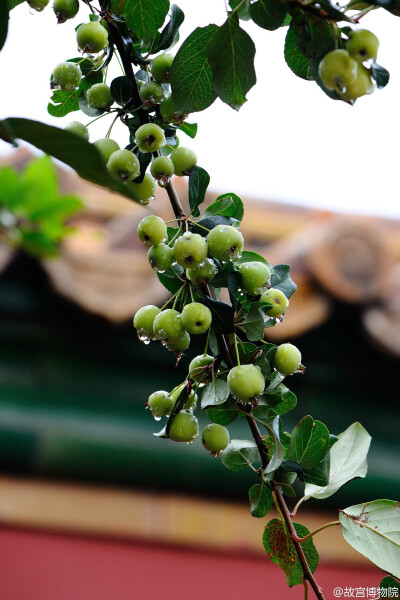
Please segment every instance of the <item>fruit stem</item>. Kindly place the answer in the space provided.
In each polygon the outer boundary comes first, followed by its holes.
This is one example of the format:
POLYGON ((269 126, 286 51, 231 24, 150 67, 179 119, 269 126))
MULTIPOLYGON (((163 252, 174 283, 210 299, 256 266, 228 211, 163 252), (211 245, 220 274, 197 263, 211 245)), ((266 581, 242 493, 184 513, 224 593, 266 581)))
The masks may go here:
POLYGON ((238 349, 237 338, 236 334, 234 334, 234 340, 236 356, 237 363, 238 367, 240 365, 240 361, 238 349))
POLYGON ((327 528, 332 526, 336 526, 341 524, 340 521, 332 521, 318 528, 304 537, 302 538, 298 538, 298 536, 296 542, 297 540, 299 543, 303 543, 307 540, 312 537, 319 532, 327 528))

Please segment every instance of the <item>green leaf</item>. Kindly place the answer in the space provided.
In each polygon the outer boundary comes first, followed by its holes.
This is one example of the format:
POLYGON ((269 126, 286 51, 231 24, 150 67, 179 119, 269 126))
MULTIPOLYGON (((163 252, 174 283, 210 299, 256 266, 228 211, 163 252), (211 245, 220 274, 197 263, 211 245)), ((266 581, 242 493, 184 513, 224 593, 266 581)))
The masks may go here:
POLYGON ((309 71, 310 69, 310 59, 303 55, 297 46, 295 30, 291 26, 287 32, 284 49, 284 57, 287 64, 294 74, 303 79, 307 80, 312 79, 309 71))
POLYGON ((255 484, 249 490, 250 512, 253 517, 262 518, 269 512, 274 504, 271 489, 265 485, 255 484))
POLYGON ((299 12, 293 18, 291 26, 296 34, 296 43, 300 51, 308 58, 320 58, 330 51, 334 49, 334 40, 332 27, 327 20, 312 14, 303 12, 299 12))
POLYGON ((183 12, 177 5, 173 4, 171 8, 171 16, 170 20, 161 32, 158 45, 158 51, 165 50, 171 47, 178 33, 179 29, 185 18, 185 16, 183 12))
POLYGON ((177 111, 186 114, 204 110, 214 102, 217 96, 212 86, 212 72, 208 61, 207 48, 208 43, 218 28, 216 25, 211 24, 203 28, 196 28, 183 43, 175 57, 170 72, 170 82, 172 89, 172 95, 177 111))
POLYGON ((262 339, 264 334, 265 321, 264 316, 260 308, 257 303, 252 304, 248 313, 245 318, 244 325, 245 330, 247 338, 251 341, 258 341, 262 339))
POLYGON ((198 206, 204 201, 206 192, 210 181, 210 177, 208 173, 202 168, 196 165, 192 170, 189 176, 189 203, 192 215, 196 217, 200 215, 200 210, 199 212, 198 206))
POLYGON ((216 215, 220 215, 228 217, 232 217, 240 221, 242 220, 244 213, 243 202, 236 194, 232 193, 226 193, 219 196, 216 201, 209 205, 204 213, 203 217, 207 217, 216 215))
POLYGON ((396 577, 400 577, 400 503, 392 500, 377 500, 363 504, 359 504, 339 511, 339 519, 342 526, 342 532, 345 539, 353 548, 366 557, 383 570, 396 577))
POLYGON ((272 442, 273 447, 272 452, 270 450, 270 459, 268 465, 264 468, 263 472, 263 476, 265 480, 270 480, 272 475, 275 471, 281 465, 283 460, 285 456, 285 449, 283 445, 280 440, 280 431, 279 431, 281 423, 280 417, 276 416, 272 423, 272 427, 265 423, 270 434, 272 442))
POLYGON ((271 280, 271 287, 279 289, 284 293, 287 298, 290 298, 297 289, 297 285, 293 281, 290 276, 290 266, 283 264, 273 265, 273 274, 271 280))
POLYGON ((110 88, 111 95, 116 102, 121 106, 125 104, 131 97, 132 92, 133 88, 132 83, 128 77, 124 76, 120 76, 113 79, 111 83, 110 88))
POLYGON ((213 88, 223 102, 237 110, 246 102, 246 95, 256 82, 256 77, 254 67, 255 46, 249 35, 243 30, 235 19, 228 16, 226 23, 218 28, 208 44, 208 56, 212 71, 212 80, 213 88))
POLYGON ((240 471, 249 466, 258 458, 258 450, 255 442, 246 440, 231 440, 227 448, 221 453, 222 464, 229 469, 233 471, 240 471))
POLYGON ((169 0, 111 0, 111 8, 116 14, 124 17, 127 25, 145 45, 150 43, 157 31, 163 24, 169 9, 169 0))
POLYGON ((196 137, 197 133, 198 127, 197 123, 188 123, 184 121, 180 127, 179 126, 179 131, 183 132, 188 136, 193 139, 196 137))
POLYGON ((326 426, 322 423, 318 421, 314 421, 310 415, 304 417, 292 431, 291 438, 288 450, 288 459, 296 462, 306 469, 310 469, 316 466, 325 456, 329 448, 329 432, 326 426))
POLYGON ((180 279, 184 271, 184 270, 181 266, 176 264, 168 269, 163 273, 157 273, 158 278, 165 288, 169 290, 172 294, 176 293, 183 284, 183 280, 180 279))
POLYGON ((20 118, 10 118, 0 122, 0 138, 4 139, 2 124, 6 123, 6 131, 11 131, 14 137, 22 139, 48 154, 73 168, 82 178, 121 194, 129 199, 137 201, 129 186, 112 178, 108 172, 100 154, 94 146, 74 134, 59 128, 36 121, 20 118))
POLYGON ((300 479, 306 483, 311 484, 319 486, 323 486, 327 485, 329 481, 330 463, 330 457, 329 452, 325 457, 319 464, 314 467, 310 469, 304 469, 300 479))
POLYGON ((283 25, 287 13, 285 4, 274 0, 259 0, 250 5, 250 14, 253 21, 262 28, 272 31, 277 29, 283 25))
POLYGON ((390 77, 390 73, 383 67, 373 62, 371 66, 372 75, 376 82, 378 89, 382 89, 383 88, 388 84, 390 77))
POLYGON ((210 406, 220 405, 224 403, 228 398, 230 393, 229 388, 227 382, 221 379, 214 378, 212 382, 208 385, 204 387, 201 400, 201 408, 203 409, 210 406))
POLYGON ((237 9, 236 13, 239 19, 247 21, 251 19, 250 12, 250 0, 229 0, 229 4, 232 10, 237 9))
POLYGON ((7 3, 7 0, 3 0, 0 9, 0 50, 2 49, 6 41, 7 37, 8 30, 9 12, 9 7, 7 3))
POLYGON ((269 393, 275 390, 281 383, 285 377, 286 376, 277 371, 274 371, 271 376, 270 378, 270 382, 264 393, 269 393))
MULTIPOLYGON (((264 531, 263 540, 264 547, 272 562, 278 565, 284 572, 286 577, 286 581, 289 587, 296 585, 302 584, 302 579, 303 571, 293 542, 289 533, 286 528, 279 519, 272 519, 267 525, 264 531)), ((313 574, 318 565, 319 558, 311 537, 301 545, 307 562, 313 574)), ((298 537, 306 537, 310 532, 306 527, 298 523, 293 522, 296 533, 298 537)))
POLYGON ((1 206, 12 211, 21 203, 21 188, 20 179, 15 170, 10 166, 0 168, 0 179, 1 201, 1 206))
MULTIPOLYGON (((83 110, 82 106, 87 104, 84 92, 94 84, 103 82, 103 76, 101 71, 95 71, 93 61, 87 58, 83 60, 83 62, 81 57, 67 60, 67 62, 79 62, 83 77, 78 88, 68 92, 60 90, 55 90, 50 98, 51 102, 47 106, 48 113, 55 117, 60 118, 65 116, 71 112, 83 110)), ((87 108, 84 112, 90 116, 96 116, 101 114, 105 111, 87 108)))
POLYGON ((8 0, 8 6, 10 11, 17 6, 25 1, 26 0, 8 0))
POLYGON ((212 327, 216 333, 234 333, 234 311, 232 306, 227 303, 213 299, 207 296, 201 296, 199 299, 200 302, 209 308, 212 314, 212 327))
POLYGON ((332 5, 329 0, 318 0, 321 7, 327 14, 331 20, 338 21, 343 21, 352 22, 352 19, 349 17, 336 6, 332 5))
POLYGON ((261 262, 266 265, 270 267, 270 265, 266 259, 262 256, 255 252, 251 251, 243 251, 240 258, 238 260, 236 264, 242 264, 248 262, 261 262))
POLYGON ((294 393, 289 390, 283 383, 280 383, 274 390, 266 392, 260 397, 259 406, 267 406, 277 414, 280 415, 287 413, 295 407, 297 403, 297 399, 294 393))
POLYGON ((236 227, 241 224, 235 219, 231 217, 227 217, 220 215, 213 215, 215 216, 203 218, 197 222, 202 227, 196 227, 196 225, 192 225, 192 231, 201 235, 205 238, 208 234, 208 230, 212 229, 218 225, 231 225, 236 227))
POLYGON ((207 417, 213 422, 220 424, 225 426, 235 421, 238 416, 238 412, 236 406, 236 401, 234 398, 230 397, 223 405, 215 406, 206 410, 207 417))
POLYGON ((324 487, 308 484, 305 487, 305 498, 313 497, 323 499, 331 496, 341 487, 346 483, 356 478, 364 478, 367 472, 367 461, 366 459, 370 444, 371 438, 367 431, 358 423, 354 423, 342 433, 338 435, 338 440, 331 448, 329 453, 330 459, 329 483, 324 487))
POLYGON ((393 598, 400 598, 400 582, 390 576, 385 576, 382 580, 379 585, 380 591, 380 597, 393 598), (381 590, 388 590, 387 594, 381 592, 381 590))

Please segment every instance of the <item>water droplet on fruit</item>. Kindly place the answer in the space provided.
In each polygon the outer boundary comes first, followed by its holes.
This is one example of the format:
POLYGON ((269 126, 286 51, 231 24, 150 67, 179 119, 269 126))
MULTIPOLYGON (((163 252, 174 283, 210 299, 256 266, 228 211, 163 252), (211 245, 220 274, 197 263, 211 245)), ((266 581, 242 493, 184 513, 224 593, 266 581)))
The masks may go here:
POLYGON ((165 268, 164 270, 156 269, 155 270, 159 273, 164 273, 165 272, 165 268))
POLYGON ((277 323, 281 323, 283 320, 283 316, 278 316, 277 318, 276 316, 276 321, 277 323))
POLYGON ((194 442, 194 438, 193 440, 189 441, 186 442, 187 445, 189 445, 193 443, 194 442))
POLYGON ((142 343, 146 344, 146 345, 150 343, 150 339, 145 335, 144 335, 140 332, 138 332, 138 338, 142 343))
POLYGON ((161 417, 153 415, 155 421, 160 421, 161 419, 161 417))

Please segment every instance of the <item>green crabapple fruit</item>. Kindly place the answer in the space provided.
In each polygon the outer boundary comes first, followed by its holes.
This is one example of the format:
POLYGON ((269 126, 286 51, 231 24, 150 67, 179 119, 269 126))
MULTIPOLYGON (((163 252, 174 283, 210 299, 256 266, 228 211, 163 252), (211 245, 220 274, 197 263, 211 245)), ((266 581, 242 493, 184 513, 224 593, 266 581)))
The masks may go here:
POLYGON ((265 380, 259 367, 252 364, 246 364, 244 365, 239 365, 231 369, 228 375, 227 382, 231 393, 243 402, 248 402, 263 393, 265 386, 265 380))
POLYGON ((69 92, 73 91, 80 84, 82 76, 82 73, 79 65, 73 62, 64 62, 58 64, 54 69, 52 75, 51 88, 59 87, 61 90, 69 92))
POLYGON ((138 225, 137 232, 139 238, 146 246, 150 246, 155 245, 162 243, 166 239, 167 235, 167 226, 163 220, 159 217, 155 215, 148 215, 141 220, 138 225))
POLYGON ((107 163, 107 168, 110 174, 115 178, 125 182, 135 178, 140 174, 140 164, 138 159, 130 150, 122 149, 121 150, 117 150, 111 154, 107 163))
POLYGON ((271 275, 270 270, 267 265, 261 262, 251 261, 239 265, 239 270, 241 277, 241 287, 248 295, 258 295, 262 293, 268 285, 271 275))
POLYGON ((147 256, 150 265, 155 271, 162 272, 170 268, 174 261, 174 253, 172 248, 163 242, 159 244, 152 246, 149 250, 147 256))
POLYGON ((199 425, 196 417, 192 413, 182 409, 173 419, 169 432, 169 437, 172 441, 191 443, 199 436, 199 425))
POLYGON ((85 126, 81 123, 77 121, 73 121, 69 123, 64 127, 65 132, 66 131, 70 131, 69 132, 82 138, 86 141, 90 140, 89 139, 89 132, 86 126, 85 126))
POLYGON ((207 256, 207 242, 205 238, 198 234, 190 232, 185 232, 182 236, 177 239, 174 245, 174 256, 178 264, 185 268, 189 267, 194 268, 198 267, 207 256))
POLYGON ((179 312, 173 309, 166 309, 158 314, 155 319, 153 325, 154 333, 158 339, 167 341, 167 343, 172 343, 177 342, 183 338, 186 332, 182 324, 179 312))
POLYGON ((138 310, 135 315, 133 323, 137 331, 139 339, 151 339, 155 338, 155 334, 153 328, 154 320, 161 311, 157 306, 153 305, 146 305, 138 310))
POLYGON ((183 121, 187 118, 188 114, 179 113, 176 109, 175 104, 171 96, 169 96, 163 100, 160 105, 160 113, 162 117, 165 121, 173 124, 178 126, 182 125, 183 121))
POLYGON ((167 341, 167 342, 166 346, 168 350, 173 351, 179 353, 186 351, 189 347, 190 345, 190 337, 189 332, 185 331, 182 338, 181 338, 177 340, 173 340, 167 341))
POLYGON ((146 107, 150 108, 161 102, 165 95, 163 87, 159 84, 154 81, 150 81, 145 83, 140 87, 139 94, 141 99, 146 107))
POLYGON ((79 0, 54 0, 53 6, 53 10, 57 18, 57 23, 61 24, 65 22, 69 19, 74 18, 77 14, 79 10, 79 0))
POLYGON ((209 254, 214 258, 221 261, 236 261, 240 256, 243 249, 244 239, 241 233, 235 227, 228 225, 216 225, 209 233, 207 237, 209 254))
POLYGON ((102 138, 93 143, 94 145, 100 153, 105 163, 107 163, 111 155, 118 150, 121 150, 118 144, 115 140, 108 138, 102 138))
POLYGON ((260 299, 261 302, 268 302, 273 306, 266 311, 267 315, 271 317, 277 317, 283 315, 289 304, 289 301, 285 295, 280 289, 271 288, 263 292, 260 299))
POLYGON ((344 100, 351 101, 355 100, 360 97, 366 95, 370 94, 375 90, 375 85, 371 78, 370 71, 361 64, 358 64, 357 77, 355 81, 348 85, 345 91, 341 96, 344 100))
POLYGON ((379 40, 371 31, 363 29, 352 31, 346 45, 346 48, 351 56, 356 60, 361 63, 372 59, 376 59, 379 46, 379 40))
POLYGON ((273 365, 278 371, 284 375, 291 375, 299 369, 301 365, 301 353, 297 347, 289 343, 285 343, 278 346, 273 358, 273 365))
POLYGON ((138 146, 139 151, 144 152, 154 152, 158 151, 161 147, 165 145, 166 143, 164 132, 162 128, 157 125, 153 123, 148 123, 140 126, 137 130, 135 136, 135 142, 138 146))
POLYGON ((166 416, 170 415, 175 403, 175 401, 166 391, 160 390, 151 394, 148 399, 148 405, 151 411, 153 416, 157 419, 166 416))
POLYGON ((43 11, 46 6, 48 5, 49 1, 50 0, 28 0, 28 3, 31 8, 36 11, 39 12, 43 11))
POLYGON ((357 69, 358 63, 352 58, 347 50, 337 49, 326 54, 321 61, 318 68, 320 77, 325 87, 329 90, 335 90, 340 93, 344 92, 357 78, 357 69))
POLYGON ((113 102, 110 89, 108 85, 103 83, 97 83, 87 90, 86 94, 87 96, 87 101, 90 107, 96 109, 101 110, 110 107, 113 102))
POLYGON ((144 177, 142 182, 140 183, 134 181, 129 183, 129 188, 133 195, 136 200, 143 204, 148 204, 150 200, 154 198, 156 191, 157 185, 156 181, 150 173, 145 173, 144 177))
MULTIPOLYGON (((192 388, 184 406, 185 410, 193 410, 196 408, 198 396, 192 388)), ((180 385, 171 392, 170 395, 174 400, 175 403, 183 390, 187 385, 187 382, 180 385)))
POLYGON ((197 163, 197 157, 194 151, 186 147, 179 147, 171 153, 170 157, 174 165, 174 169, 175 175, 180 176, 190 175, 190 173, 197 163))
POLYGON ((218 454, 222 451, 228 446, 230 439, 229 430, 228 432, 227 428, 219 424, 213 423, 208 425, 203 429, 202 436, 202 443, 205 449, 214 454, 218 454))
POLYGON ((174 166, 170 158, 166 156, 159 156, 154 158, 151 164, 150 171, 152 176, 157 180, 160 185, 165 186, 168 182, 169 178, 174 174, 174 166))
POLYGON ((214 362, 214 358, 212 356, 205 354, 199 355, 192 359, 189 365, 189 372, 190 378, 194 381, 204 383, 208 383, 209 377, 208 378, 209 371, 208 367, 214 362))
POLYGON ((204 305, 198 302, 192 302, 184 307, 181 314, 181 321, 187 332, 194 334, 201 334, 207 331, 211 325, 212 317, 210 309, 204 305))
POLYGON ((195 268, 190 268, 186 270, 186 275, 189 280, 194 284, 198 284, 211 282, 215 277, 218 271, 218 269, 213 260, 209 258, 205 258, 199 266, 195 268))
POLYGON ((170 54, 162 54, 154 59, 151 65, 151 73, 154 79, 159 83, 166 83, 169 79, 169 74, 174 58, 174 56, 170 54))
POLYGON ((104 49, 108 44, 108 32, 99 22, 94 21, 80 25, 76 33, 78 48, 84 53, 91 53, 89 54, 97 53, 104 49))

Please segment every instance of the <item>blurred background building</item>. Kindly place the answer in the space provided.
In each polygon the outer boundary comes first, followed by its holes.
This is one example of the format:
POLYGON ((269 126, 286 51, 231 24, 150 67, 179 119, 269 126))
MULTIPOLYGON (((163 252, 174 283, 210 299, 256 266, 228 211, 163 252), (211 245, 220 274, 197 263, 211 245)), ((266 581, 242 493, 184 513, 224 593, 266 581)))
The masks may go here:
MULTIPOLYGON (((145 247, 137 240, 136 227, 147 209, 80 180, 74 173, 59 168, 61 192, 78 194, 85 202, 85 210, 72 221, 77 231, 64 242, 59 258, 39 261, 0 244, 0 563, 0 600, 72 599, 99 600, 154 597, 238 599, 259 597, 260 582, 267 577, 273 594, 296 599, 303 592, 286 590, 283 573, 269 562, 261 543, 264 521, 250 517, 246 491, 255 482, 252 472, 231 473, 204 451, 199 440, 189 447, 153 437, 158 425, 143 407, 148 395, 157 389, 171 389, 184 379, 190 359, 204 349, 195 339, 175 370, 175 356, 157 344, 144 345, 138 341, 131 323, 135 311, 147 303, 162 305, 170 297, 148 266, 145 247)), ((337 517, 337 508, 366 500, 400 497, 400 452, 397 379, 400 362, 400 221, 345 215, 245 198, 245 216, 242 227, 247 249, 264 254, 271 264, 290 263, 298 289, 282 324, 265 331, 266 339, 279 343, 290 340, 300 347, 307 372, 289 382, 298 399, 298 407, 284 419, 289 431, 305 413, 323 422, 337 435, 358 419, 372 436, 368 478, 351 483, 327 501, 304 504, 298 519, 312 529, 337 517)), ((334 585, 379 586, 379 572, 341 540, 340 531, 333 527, 315 538, 322 562, 320 578, 330 599, 334 585)), ((166 219, 172 218, 167 199, 162 189, 150 209, 166 219)), ((31 156, 25 148, 0 162, 23 167, 31 156)), ((236 421, 231 427, 233 437, 249 436, 236 421)), ((185 181, 175 180, 179 195, 185 197, 185 181)), ((205 202, 216 199, 210 191, 205 202)))

